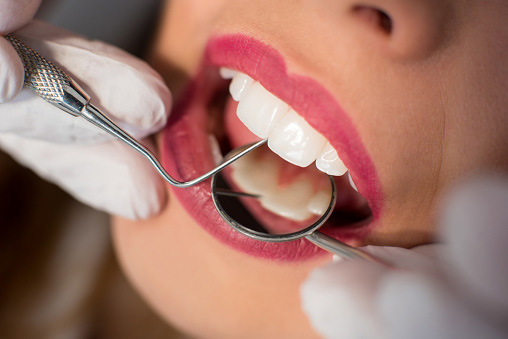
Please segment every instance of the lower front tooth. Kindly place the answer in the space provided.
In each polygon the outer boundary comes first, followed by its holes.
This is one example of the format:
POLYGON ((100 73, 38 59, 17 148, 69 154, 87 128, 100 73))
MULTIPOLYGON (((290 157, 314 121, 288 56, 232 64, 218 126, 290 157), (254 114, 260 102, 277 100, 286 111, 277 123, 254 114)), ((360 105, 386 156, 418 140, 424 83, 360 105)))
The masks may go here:
MULTIPOLYGON (((277 215, 296 221, 303 221, 313 216, 312 212, 308 208, 314 190, 313 185, 310 181, 304 178, 298 178, 290 184, 281 186, 279 182, 280 168, 277 163, 269 159, 265 160, 251 157, 247 155, 240 160, 232 164, 232 178, 241 191, 248 193, 260 195, 258 200, 265 209, 277 215)), ((320 206, 319 200, 313 204, 320 206)), ((323 207, 315 207, 315 209, 319 209, 323 207)))
POLYGON ((319 216, 324 215, 328 208, 330 204, 331 198, 331 194, 330 190, 322 190, 324 191, 320 191, 313 196, 310 200, 307 206, 308 211, 314 214, 319 216))
POLYGON ((208 137, 209 142, 212 156, 215 164, 216 166, 219 165, 222 161, 224 157, 221 151, 219 143, 216 136, 212 134, 209 134, 208 137))
POLYGON ((277 179, 278 168, 276 163, 268 161, 252 161, 249 156, 245 156, 243 159, 232 164, 233 169, 232 174, 232 178, 243 191, 249 193, 263 196, 270 192, 272 192, 278 184, 277 179))
POLYGON ((333 176, 340 176, 344 175, 347 171, 347 169, 338 155, 336 151, 328 141, 316 160, 316 165, 319 170, 333 176))
POLYGON ((271 150, 287 161, 301 167, 305 167, 314 162, 325 144, 326 140, 323 136, 316 131, 300 116, 294 110, 290 110, 276 125, 268 140, 268 145, 271 150))
POLYGON ((295 221, 303 221, 312 216, 312 213, 307 209, 309 198, 312 194, 313 188, 311 183, 304 179, 301 179, 284 188, 279 188, 275 193, 273 192, 264 196, 261 196, 260 201, 263 207, 273 213, 295 221))

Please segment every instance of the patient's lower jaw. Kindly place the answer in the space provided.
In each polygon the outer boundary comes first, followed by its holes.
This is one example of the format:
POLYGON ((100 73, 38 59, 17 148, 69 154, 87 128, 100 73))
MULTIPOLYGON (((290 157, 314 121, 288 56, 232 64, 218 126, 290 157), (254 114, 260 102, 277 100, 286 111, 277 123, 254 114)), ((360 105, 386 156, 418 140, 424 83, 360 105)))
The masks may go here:
POLYGON ((117 218, 113 219, 113 236, 118 257, 127 275, 141 294, 164 319, 192 337, 213 337, 219 338, 257 337, 276 338, 299 337, 312 338, 317 337, 301 309, 299 294, 300 285, 311 270, 330 261, 331 257, 326 256, 292 264, 260 259, 237 251, 217 241, 198 225, 174 196, 170 195, 170 203, 160 216, 149 220, 133 221, 117 218))

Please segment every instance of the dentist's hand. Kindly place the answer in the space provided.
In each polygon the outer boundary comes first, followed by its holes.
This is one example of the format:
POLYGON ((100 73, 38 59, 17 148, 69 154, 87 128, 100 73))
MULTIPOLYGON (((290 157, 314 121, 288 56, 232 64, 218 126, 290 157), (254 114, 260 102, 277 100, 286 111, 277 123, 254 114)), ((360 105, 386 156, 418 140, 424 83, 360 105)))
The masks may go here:
POLYGON ((443 244, 422 246, 411 250, 396 248, 369 246, 367 250, 393 264, 397 268, 389 268, 380 264, 361 261, 341 261, 314 271, 302 287, 303 307, 316 330, 327 338, 382 338, 391 339, 422 338, 473 339, 508 338, 508 332, 508 181, 496 177, 471 182, 454 192, 444 209, 440 234, 443 244))
MULTIPOLYGON (((33 170, 42 177, 57 184, 79 200, 100 210, 132 219, 147 218, 159 212, 166 202, 166 194, 162 179, 142 156, 82 119, 73 117, 43 100, 27 89, 19 90, 23 82, 24 72, 20 60, 4 38, 0 38, 0 101, 0 148, 10 154, 14 159, 33 170)), ((14 34, 37 52, 60 67, 79 83, 92 98, 92 102, 118 124, 138 139, 144 138, 162 129, 166 122, 171 104, 171 95, 160 76, 144 62, 116 48, 97 41, 92 41, 38 21, 31 21, 14 34)), ((12 10, 23 14, 25 9, 21 4, 30 4, 34 8, 30 15, 18 16, 26 21, 30 18, 40 1, 29 1, 11 0, 0 4, 0 17, 10 17, 5 11, 12 10), (4 5, 9 2, 12 7, 4 5)), ((17 20, 17 25, 1 26, 1 33, 6 34, 23 24, 24 20, 17 20)), ((141 140, 148 148, 153 146, 149 140, 141 140)))

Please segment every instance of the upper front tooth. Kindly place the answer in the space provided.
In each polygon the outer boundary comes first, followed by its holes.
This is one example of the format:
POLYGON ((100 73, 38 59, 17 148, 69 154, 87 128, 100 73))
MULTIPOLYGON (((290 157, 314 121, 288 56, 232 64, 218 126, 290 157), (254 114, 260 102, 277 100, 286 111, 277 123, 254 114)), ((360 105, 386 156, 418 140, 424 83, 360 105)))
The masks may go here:
POLYGON ((348 175, 350 184, 354 190, 358 192, 358 190, 354 182, 353 181, 353 180, 351 176, 349 172, 348 175))
POLYGON ((321 171, 326 173, 329 175, 337 176, 341 176, 346 173, 347 169, 338 155, 336 150, 335 150, 328 141, 324 147, 320 154, 317 158, 316 163, 317 168, 321 171))
POLYGON ((304 119, 291 109, 276 125, 268 140, 268 145, 271 150, 287 161, 301 167, 305 167, 309 165, 315 160, 325 145, 326 139, 309 125, 304 119))
POLYGON ((261 138, 268 138, 268 145, 274 152, 287 161, 301 167, 306 167, 316 160, 316 165, 318 169, 330 175, 343 175, 347 170, 335 150, 320 133, 316 131, 301 117, 284 102, 268 91, 258 82, 256 82, 246 74, 223 67, 219 71, 223 78, 232 78, 230 86, 230 93, 234 100, 238 101, 237 116, 249 130, 261 138))
POLYGON ((242 121, 247 128, 259 137, 264 139, 269 137, 275 125, 289 110, 289 106, 285 103, 266 90, 259 82, 255 82, 249 89, 244 92, 238 106, 237 111, 238 118, 242 121))
POLYGON ((233 79, 238 72, 234 70, 225 67, 221 67, 219 70, 219 75, 220 73, 221 78, 226 79, 233 79))
POLYGON ((254 80, 250 77, 249 76, 242 73, 237 73, 234 77, 230 85, 229 90, 231 95, 235 101, 240 101, 241 99, 245 93, 251 86, 254 82, 254 80))

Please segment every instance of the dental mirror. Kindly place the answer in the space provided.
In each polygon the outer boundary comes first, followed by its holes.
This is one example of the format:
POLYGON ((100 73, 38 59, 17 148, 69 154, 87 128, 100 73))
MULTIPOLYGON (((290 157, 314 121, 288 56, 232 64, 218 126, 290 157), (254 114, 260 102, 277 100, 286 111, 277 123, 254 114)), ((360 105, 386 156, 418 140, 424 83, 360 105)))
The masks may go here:
MULTIPOLYGON (((211 185, 212 198, 219 214, 229 225, 242 234, 256 240, 268 242, 282 242, 298 240, 304 237, 319 247, 346 259, 359 258, 378 261, 378 259, 367 253, 346 244, 319 231, 334 211, 337 195, 336 186, 333 178, 311 166, 302 168, 288 163, 278 157, 265 144, 232 164, 221 172, 213 175, 211 185)), ((225 161, 250 145, 246 145, 232 151, 225 157, 225 161)))

